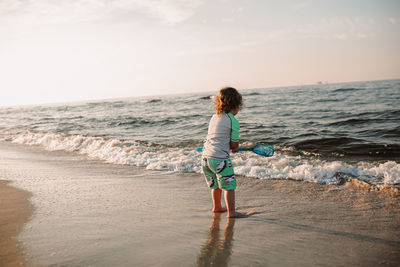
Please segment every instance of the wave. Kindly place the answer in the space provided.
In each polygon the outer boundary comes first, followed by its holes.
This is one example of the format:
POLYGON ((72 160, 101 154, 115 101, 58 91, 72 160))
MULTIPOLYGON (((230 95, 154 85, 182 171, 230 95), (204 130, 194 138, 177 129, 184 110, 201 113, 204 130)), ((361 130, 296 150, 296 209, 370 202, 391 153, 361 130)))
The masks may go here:
POLYGON ((249 93, 244 93, 241 95, 246 96, 257 96, 262 94, 257 92, 256 92, 253 92, 249 93))
MULTIPOLYGON (((85 106, 87 106, 86 105, 90 107, 103 106, 121 107, 127 105, 128 103, 128 102, 120 100, 111 100, 107 101, 102 101, 88 102, 82 105, 85 106)), ((67 108, 67 109, 71 107, 72 106, 63 106, 60 108, 67 108)))
POLYGON ((400 114, 400 109, 387 109, 389 110, 379 111, 370 111, 359 113, 356 115, 359 117, 367 117, 380 118, 389 119, 387 118, 397 119, 398 121, 398 117, 400 114))
POLYGON ((353 119, 342 120, 327 124, 327 126, 345 126, 350 125, 350 126, 362 124, 378 122, 385 122, 385 120, 383 119, 363 119, 351 118, 353 119))
POLYGON ((110 121, 106 121, 109 126, 133 126, 140 125, 138 126, 149 125, 165 125, 172 124, 176 123, 176 119, 172 118, 168 118, 155 120, 151 120, 147 119, 134 117, 130 116, 120 116, 110 121))
POLYGON ((211 100, 215 97, 212 95, 207 95, 209 96, 200 97, 199 100, 211 100))
POLYGON ((146 104, 157 103, 162 102, 162 99, 143 99, 138 102, 146 104))
MULTIPOLYGON (((304 140, 291 144, 298 150, 316 152, 321 153, 351 157, 381 158, 392 158, 396 159, 400 158, 400 145, 392 143, 374 143, 368 142, 368 143, 361 139, 352 138, 346 137, 340 137, 336 138, 316 138, 304 140)), ((300 137, 304 137, 302 134, 300 137)))
POLYGON ((320 149, 333 147, 337 147, 342 145, 346 145, 352 143, 359 142, 363 141, 358 139, 345 137, 340 137, 342 138, 321 138, 309 139, 298 142, 294 145, 300 148, 311 149, 320 149))
POLYGON ((324 98, 320 99, 316 99, 312 101, 315 103, 323 103, 334 102, 338 102, 342 101, 342 99, 334 98, 324 98))
POLYGON ((326 126, 345 126, 350 125, 350 126, 363 124, 378 123, 383 124, 381 125, 386 126, 387 123, 394 122, 399 122, 400 110, 384 110, 386 111, 376 112, 364 112, 352 115, 350 115, 354 118, 348 118, 349 114, 344 114, 346 115, 345 119, 340 120, 336 121, 326 124, 326 126))
POLYGON ((365 90, 362 88, 339 88, 332 91, 335 92, 347 92, 354 91, 365 90))
MULTIPOLYGON (((101 137, 95 137, 57 133, 35 132, 25 131, 27 132, 9 136, 4 136, 0 140, 26 145, 35 145, 51 151, 56 150, 62 150, 86 155, 92 159, 102 160, 109 163, 131 165, 145 168, 151 170, 160 170, 178 172, 201 172, 201 154, 194 149, 193 144, 181 147, 171 147, 130 140, 108 139, 101 137)), ((250 152, 243 152, 231 155, 236 174, 244 176, 265 179, 290 179, 325 184, 342 184, 344 180, 349 181, 354 179, 375 185, 395 187, 400 185, 400 165, 394 161, 378 162, 367 162, 347 163, 343 161, 330 161, 311 156, 294 156, 289 153, 294 149, 290 147, 276 147, 276 152, 273 158, 266 158, 258 156, 250 152)))

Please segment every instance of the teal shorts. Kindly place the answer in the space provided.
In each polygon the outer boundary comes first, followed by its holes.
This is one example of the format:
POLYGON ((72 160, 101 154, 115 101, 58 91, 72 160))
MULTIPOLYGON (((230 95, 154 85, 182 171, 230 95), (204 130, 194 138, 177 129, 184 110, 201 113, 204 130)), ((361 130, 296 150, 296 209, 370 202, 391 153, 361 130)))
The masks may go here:
POLYGON ((208 158, 202 158, 202 169, 207 183, 210 189, 216 189, 218 188, 226 190, 232 190, 236 189, 236 180, 232 163, 230 159, 224 160, 220 160, 208 158))

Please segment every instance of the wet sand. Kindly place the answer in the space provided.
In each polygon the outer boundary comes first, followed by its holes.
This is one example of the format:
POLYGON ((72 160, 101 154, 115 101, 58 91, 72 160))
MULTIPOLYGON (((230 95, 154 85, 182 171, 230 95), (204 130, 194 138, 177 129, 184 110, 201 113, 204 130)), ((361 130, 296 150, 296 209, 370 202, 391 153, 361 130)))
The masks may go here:
POLYGON ((66 265, 124 266, 309 266, 400 266, 400 198, 396 191, 377 192, 356 183, 339 186, 329 186, 293 181, 269 181, 238 176, 237 205, 239 211, 256 213, 247 219, 227 219, 224 214, 212 215, 210 193, 201 175, 195 174, 180 174, 158 171, 148 171, 135 167, 102 163, 71 153, 45 151, 35 148, 0 142, 0 174, 3 179, 12 180, 15 186, 33 193, 31 200, 35 207, 35 212, 18 236, 24 247, 29 266, 66 265))
POLYGON ((21 247, 19 243, 16 239, 16 235, 20 232, 25 222, 28 220, 32 213, 32 206, 29 201, 30 194, 27 192, 10 186, 7 181, 0 180, 0 266, 23 266, 25 262, 23 256, 21 247))

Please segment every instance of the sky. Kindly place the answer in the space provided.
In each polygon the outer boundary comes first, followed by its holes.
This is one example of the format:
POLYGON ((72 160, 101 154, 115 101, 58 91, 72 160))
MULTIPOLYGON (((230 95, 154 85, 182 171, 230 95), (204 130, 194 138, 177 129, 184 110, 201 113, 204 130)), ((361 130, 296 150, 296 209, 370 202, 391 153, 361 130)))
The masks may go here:
POLYGON ((212 91, 228 85, 241 89, 260 88, 308 84, 315 84, 319 81, 336 82, 394 79, 400 78, 400 1, 396 0, 300 0, 296 1, 244 0, 66 0, 0 0, 0 106, 35 104, 156 95, 212 91))

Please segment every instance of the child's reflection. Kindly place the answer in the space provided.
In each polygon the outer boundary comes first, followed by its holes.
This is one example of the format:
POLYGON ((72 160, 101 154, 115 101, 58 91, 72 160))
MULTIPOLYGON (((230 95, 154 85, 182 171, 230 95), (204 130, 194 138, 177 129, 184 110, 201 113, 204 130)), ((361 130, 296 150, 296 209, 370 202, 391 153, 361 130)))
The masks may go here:
POLYGON ((235 218, 228 218, 224 231, 222 240, 220 240, 220 229, 221 213, 215 213, 213 219, 207 239, 204 245, 202 246, 200 254, 197 261, 197 266, 228 266, 229 258, 232 252, 233 227, 235 222, 235 218))

